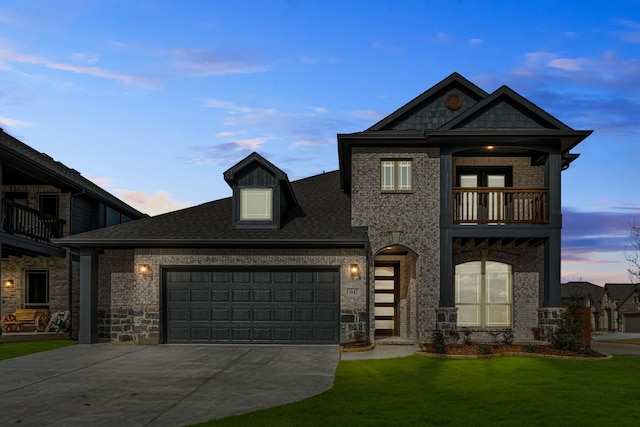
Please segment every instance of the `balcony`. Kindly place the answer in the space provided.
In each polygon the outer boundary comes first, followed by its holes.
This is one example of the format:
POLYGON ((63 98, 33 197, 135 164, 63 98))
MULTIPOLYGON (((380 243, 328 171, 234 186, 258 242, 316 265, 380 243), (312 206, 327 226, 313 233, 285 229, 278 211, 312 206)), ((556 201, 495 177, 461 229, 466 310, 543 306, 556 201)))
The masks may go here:
POLYGON ((453 224, 548 224, 548 190, 544 188, 519 188, 507 187, 503 188, 487 187, 453 187, 453 224))
POLYGON ((66 221, 42 213, 36 210, 20 205, 8 200, 2 199, 2 224, 6 233, 22 236, 35 241, 48 241, 53 238, 58 238, 63 237, 63 227, 66 221))

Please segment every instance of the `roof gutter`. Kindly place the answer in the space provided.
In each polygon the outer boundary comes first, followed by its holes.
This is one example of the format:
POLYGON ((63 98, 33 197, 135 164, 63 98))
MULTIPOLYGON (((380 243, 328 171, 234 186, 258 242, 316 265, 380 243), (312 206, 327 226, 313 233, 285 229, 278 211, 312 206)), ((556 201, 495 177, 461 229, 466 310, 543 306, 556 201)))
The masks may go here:
POLYGON ((366 247, 369 240, 365 238, 350 240, 339 240, 335 239, 319 240, 305 240, 293 239, 289 240, 275 239, 263 239, 259 240, 243 239, 89 239, 75 239, 71 237, 60 239, 52 239, 51 242, 60 246, 68 247, 129 248, 133 247, 140 248, 234 248, 240 247, 247 248, 331 248, 349 248, 366 247))

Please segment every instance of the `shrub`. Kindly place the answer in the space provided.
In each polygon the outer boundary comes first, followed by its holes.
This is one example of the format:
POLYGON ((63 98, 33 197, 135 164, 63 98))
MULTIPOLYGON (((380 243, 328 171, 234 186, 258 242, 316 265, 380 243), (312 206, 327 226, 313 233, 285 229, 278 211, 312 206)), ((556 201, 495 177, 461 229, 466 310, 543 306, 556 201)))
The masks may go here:
POLYGON ((539 341, 543 340, 542 333, 542 331, 540 327, 532 327, 531 329, 533 336, 536 341, 539 341))
POLYGON ((477 350, 476 350, 479 355, 489 355, 494 353, 494 350, 492 346, 486 345, 482 345, 482 344, 478 346, 477 350))
POLYGON ((538 350, 536 345, 528 344, 527 344, 523 346, 523 352, 528 353, 537 353, 537 349, 538 350))
POLYGON ((587 319, 584 314, 584 309, 580 298, 572 297, 572 302, 565 307, 558 320, 557 329, 551 334, 551 344, 556 348, 577 352, 591 348, 591 340, 589 334, 585 334, 584 330, 589 330, 590 326, 587 319))
POLYGON ((453 344, 457 344, 461 337, 460 338, 460 334, 457 330, 453 329, 450 329, 448 332, 450 339, 453 344))
POLYGON ((434 352, 438 354, 446 354, 446 344, 444 336, 442 330, 434 330, 432 333, 432 340, 431 344, 434 352))
POLYGON ((507 328, 502 331, 502 344, 506 346, 510 346, 513 345, 514 339, 514 334, 513 329, 509 328, 507 328))
POLYGON ((466 345, 470 345, 472 344, 471 335, 473 331, 466 327, 463 327, 461 330, 463 342, 466 345))

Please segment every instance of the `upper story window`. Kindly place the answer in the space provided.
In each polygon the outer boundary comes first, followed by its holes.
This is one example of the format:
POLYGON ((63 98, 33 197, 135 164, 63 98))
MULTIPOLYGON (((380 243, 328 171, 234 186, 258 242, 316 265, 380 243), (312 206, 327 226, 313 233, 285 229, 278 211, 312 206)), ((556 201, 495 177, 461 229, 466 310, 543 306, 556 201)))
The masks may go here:
POLYGON ((271 221, 273 218, 273 188, 240 188, 240 221, 271 221))
POLYGON ((44 214, 48 215, 55 218, 59 218, 59 199, 58 195, 52 194, 40 194, 39 197, 39 211, 44 214))
POLYGON ((633 303, 640 303, 640 295, 634 295, 633 298, 633 303))
POLYGON ((381 190, 385 192, 408 192, 412 190, 412 160, 402 159, 397 160, 382 160, 381 165, 381 190))

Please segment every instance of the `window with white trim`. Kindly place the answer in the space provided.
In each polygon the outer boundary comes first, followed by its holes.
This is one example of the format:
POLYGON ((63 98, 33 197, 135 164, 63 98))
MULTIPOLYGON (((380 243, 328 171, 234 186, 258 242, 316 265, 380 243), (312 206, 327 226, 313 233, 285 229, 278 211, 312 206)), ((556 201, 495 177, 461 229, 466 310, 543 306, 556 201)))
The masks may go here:
POLYGON ((240 221, 271 221, 273 218, 273 188, 242 188, 240 191, 240 221))
POLYGON ((381 160, 381 190, 387 192, 407 192, 412 190, 412 161, 404 159, 402 160, 381 160))
POLYGON ((512 267, 508 264, 492 261, 482 261, 465 262, 455 266, 455 304, 458 309, 458 327, 512 327, 512 267))

